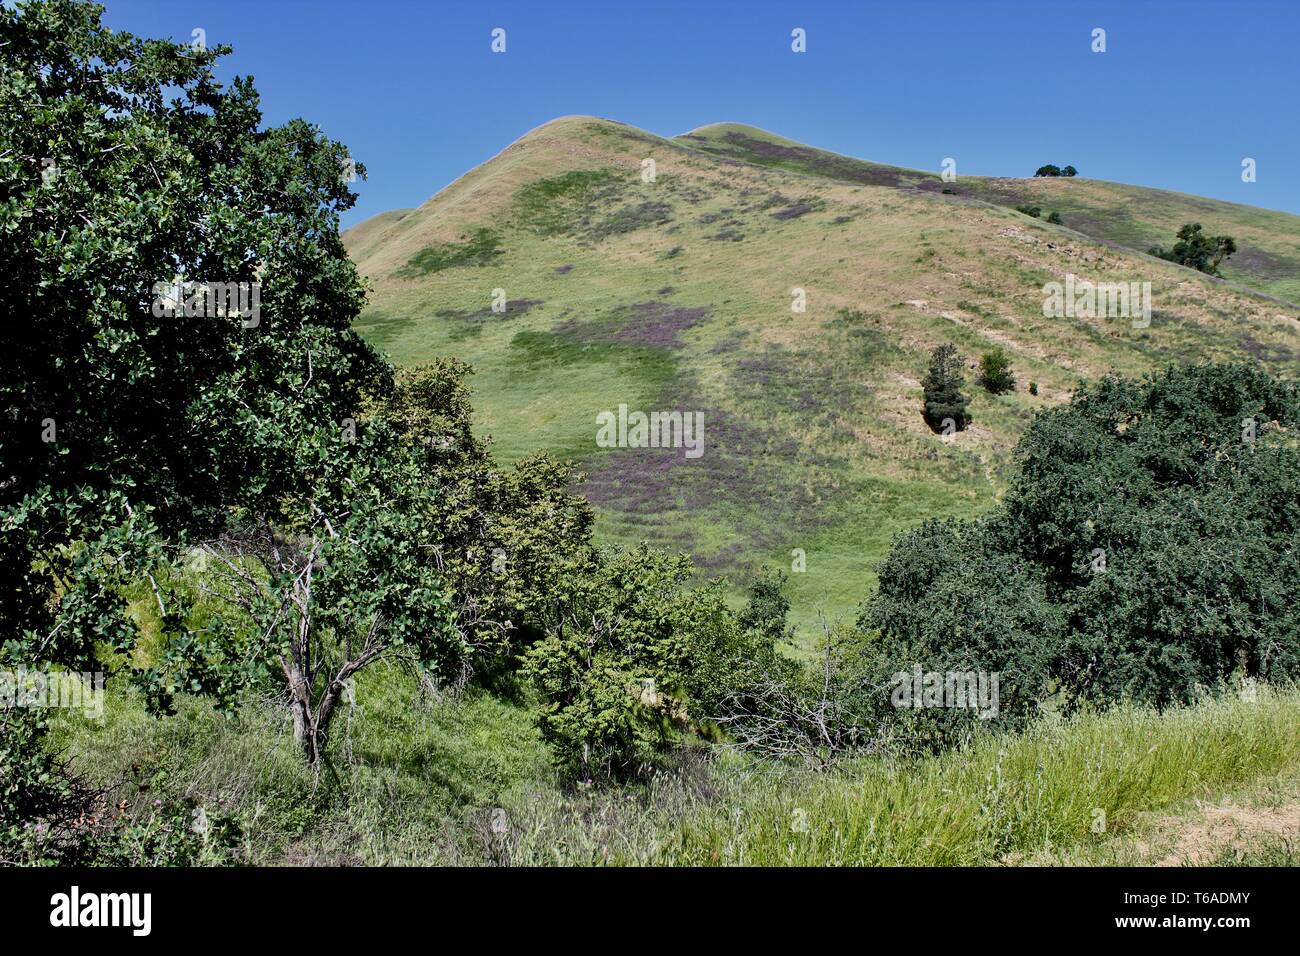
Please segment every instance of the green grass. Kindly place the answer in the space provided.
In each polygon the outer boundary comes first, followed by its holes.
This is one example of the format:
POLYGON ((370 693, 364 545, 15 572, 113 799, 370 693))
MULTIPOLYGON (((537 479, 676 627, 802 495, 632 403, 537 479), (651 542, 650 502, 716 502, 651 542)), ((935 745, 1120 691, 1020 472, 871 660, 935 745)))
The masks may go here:
POLYGON ((150 718, 137 694, 109 691, 102 722, 60 713, 51 745, 69 754, 78 772, 98 785, 117 787, 112 796, 137 805, 149 802, 161 785, 203 806, 211 817, 232 820, 242 835, 236 848, 240 862, 256 864, 406 865, 439 863, 480 862, 471 822, 476 812, 503 802, 509 793, 555 786, 547 750, 526 708, 481 690, 440 697, 423 696, 415 680, 403 670, 380 665, 359 676, 356 710, 341 715, 332 730, 332 771, 316 782, 293 745, 285 709, 267 701, 250 701, 233 717, 222 717, 204 701, 181 696, 176 715, 150 718))
POLYGON ((409 277, 424 276, 452 268, 466 266, 484 266, 501 254, 501 239, 493 230, 486 228, 476 228, 462 243, 445 243, 426 247, 411 257, 402 275, 409 277))
POLYGON ((622 179, 615 170, 571 170, 560 175, 531 182, 519 190, 515 198, 516 214, 526 227, 543 236, 563 235, 575 231, 584 216, 600 203, 612 199, 622 192, 622 179))
MULTIPOLYGON (((80 773, 101 786, 117 784, 149 766, 150 778, 112 794, 138 806, 164 785, 239 826, 238 858, 251 863, 380 864, 488 863, 535 864, 971 865, 1007 863, 1135 863, 1122 848, 1143 835, 1154 811, 1185 811, 1191 800, 1244 794, 1265 807, 1292 792, 1266 780, 1300 778, 1300 692, 1261 690, 1255 702, 1226 698, 1163 713, 1125 707, 1063 720, 1048 717, 1021 735, 981 739, 967 749, 921 759, 862 758, 819 773, 701 749, 685 754, 676 768, 640 785, 593 790, 560 787, 528 706, 474 690, 463 697, 425 698, 406 672, 384 667, 363 673, 355 709, 336 724, 332 752, 337 775, 315 783, 292 747, 286 713, 269 702, 250 703, 234 718, 222 718, 204 703, 183 697, 175 716, 150 719, 135 695, 110 692, 102 722, 61 712, 52 744, 69 753, 80 773), (489 826, 495 810, 509 821, 504 833, 489 826), (1093 832, 1099 811, 1104 812, 1105 832, 1093 832)), ((1283 862, 1295 844, 1264 839, 1231 850, 1242 862, 1283 862)))
POLYGON ((526 807, 513 862, 613 863, 659 865, 984 865, 1016 862, 1032 854, 1097 843, 1132 829, 1144 814, 1193 797, 1209 797, 1264 775, 1295 767, 1300 749, 1300 694, 1262 694, 1256 702, 1224 699, 1162 714, 1130 708, 1041 723, 1020 736, 983 739, 969 749, 915 761, 863 760, 828 774, 774 774, 732 767, 718 799, 705 785, 690 780, 662 789, 655 798, 626 808, 614 802, 535 802, 526 807), (604 823, 599 829, 575 827, 567 817, 577 810, 604 823), (1093 832, 1104 813, 1106 832, 1093 832))

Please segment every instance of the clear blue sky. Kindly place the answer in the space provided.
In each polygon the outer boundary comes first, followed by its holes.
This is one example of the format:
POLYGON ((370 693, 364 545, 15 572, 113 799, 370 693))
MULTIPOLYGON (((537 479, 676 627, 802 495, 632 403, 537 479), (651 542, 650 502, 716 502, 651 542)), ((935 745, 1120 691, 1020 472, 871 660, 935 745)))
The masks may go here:
POLYGON ((944 156, 957 159, 957 174, 1028 175, 1041 163, 1073 164, 1086 176, 1165 188, 1300 213, 1300 3, 1295 0, 1127 0, 1123 2, 924 0, 789 3, 656 0, 461 2, 430 0, 106 0, 108 25, 146 35, 188 39, 201 26, 210 42, 234 46, 222 73, 255 76, 269 124, 304 116, 347 145, 370 172, 345 226, 386 209, 414 206, 533 127, 565 113, 602 115, 669 136, 718 121, 746 122, 803 142, 862 158, 937 171, 944 156), (807 29, 808 53, 792 54, 789 35, 795 26, 807 29), (495 56, 489 49, 492 28, 507 30, 507 53, 495 56), (1258 182, 1241 182, 1242 157, 1258 161, 1258 182), (1092 28, 1107 30, 1107 53, 1090 52, 1092 28))

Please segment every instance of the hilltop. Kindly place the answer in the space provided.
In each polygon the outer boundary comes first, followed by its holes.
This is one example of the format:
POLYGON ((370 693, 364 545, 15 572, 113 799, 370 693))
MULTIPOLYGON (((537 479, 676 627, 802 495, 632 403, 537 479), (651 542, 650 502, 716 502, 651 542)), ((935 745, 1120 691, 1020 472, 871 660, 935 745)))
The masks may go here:
POLYGON ((706 127, 669 139, 609 120, 567 116, 533 130, 414 210, 387 212, 344 233, 348 249, 375 290, 357 329, 401 364, 454 355, 474 366, 475 414, 507 460, 541 448, 580 461, 604 540, 653 544, 690 552, 704 572, 725 574, 738 587, 762 567, 790 568, 803 554, 807 571, 790 574, 795 618, 806 633, 820 612, 848 617, 873 586, 872 564, 883 556, 894 533, 931 515, 979 513, 995 501, 1012 466, 1011 450, 1035 410, 1064 401, 1079 381, 1112 372, 1138 374, 1174 361, 1253 360, 1293 378, 1300 345, 1300 217, 1091 179, 940 179, 937 175, 838 156, 735 123, 706 127), (934 435, 920 418, 921 386, 930 348, 954 341, 971 363, 995 344, 1010 352, 1019 385, 1012 393, 990 397, 968 377, 975 425, 951 437, 934 435), (680 449, 601 448, 596 445, 596 416, 624 404, 633 409, 702 412, 706 452, 693 460, 680 449), (1043 287, 1069 274, 1096 282, 1151 282, 1153 311, 1149 328, 1122 318, 1043 318, 1043 287), (1190 220, 1235 237, 1240 250, 1218 280, 1144 254, 1190 220), (1027 203, 1061 214, 1060 226, 1015 211, 1027 203), (791 311, 796 288, 805 291, 806 311, 791 311), (644 160, 654 160, 654 182, 643 182, 644 160), (504 312, 492 311, 494 290, 508 302, 504 312))

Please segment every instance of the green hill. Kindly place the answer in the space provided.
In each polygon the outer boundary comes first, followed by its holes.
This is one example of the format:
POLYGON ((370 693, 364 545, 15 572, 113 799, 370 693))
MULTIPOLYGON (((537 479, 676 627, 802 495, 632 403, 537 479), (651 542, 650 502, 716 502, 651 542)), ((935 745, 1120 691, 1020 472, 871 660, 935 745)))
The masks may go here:
POLYGON ((415 209, 384 214, 347 231, 344 241, 375 289, 357 328, 401 364, 452 355, 474 365, 475 413, 505 459, 543 448, 580 461, 604 540, 651 543, 692 553, 705 573, 725 574, 737 588, 762 567, 784 568, 806 555, 806 571, 790 574, 795 621, 806 631, 819 615, 848 617, 874 584, 872 569, 896 532, 932 514, 975 514, 994 503, 1011 465, 1011 449, 1036 409, 1063 401, 1078 381, 1115 371, 1134 375, 1172 361, 1252 359, 1292 377, 1300 365, 1300 311, 1283 299, 1300 300, 1300 217, 1087 179, 957 179, 849 159, 736 125, 710 126, 670 140, 608 120, 566 116, 531 132, 415 209), (1128 318, 1043 318, 1044 286, 1070 275, 1095 282, 1151 282, 1153 310, 1149 327, 1135 328, 1128 318), (704 452, 698 459, 673 448, 602 448, 596 444, 598 414, 634 410, 700 412, 704 423, 704 452), (932 347, 953 341, 967 358, 974 425, 950 437, 933 434, 921 419, 921 380, 932 347), (1190 220, 1236 237, 1240 250, 1217 280, 1144 254, 1190 220), (1011 353, 1018 386, 994 398, 974 384, 974 362, 993 345, 1011 353), (1023 202, 1061 213, 1060 227, 1013 210, 1023 202), (805 290, 806 311, 792 312, 794 289, 805 290), (642 181, 646 159, 655 161, 654 182, 642 181))

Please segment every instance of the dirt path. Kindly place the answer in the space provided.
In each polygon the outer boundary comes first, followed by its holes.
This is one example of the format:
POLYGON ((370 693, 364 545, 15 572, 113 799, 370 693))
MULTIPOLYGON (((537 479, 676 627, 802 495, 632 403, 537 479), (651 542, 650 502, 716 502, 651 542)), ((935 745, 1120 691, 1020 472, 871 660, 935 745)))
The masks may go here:
POLYGON ((1273 807, 1254 807, 1228 803, 1202 807, 1190 817, 1168 817, 1159 822, 1159 831, 1173 836, 1172 846, 1164 857, 1154 864, 1158 866, 1202 866, 1212 863, 1229 847, 1249 845, 1262 837, 1300 837, 1300 803, 1291 803, 1273 807))

